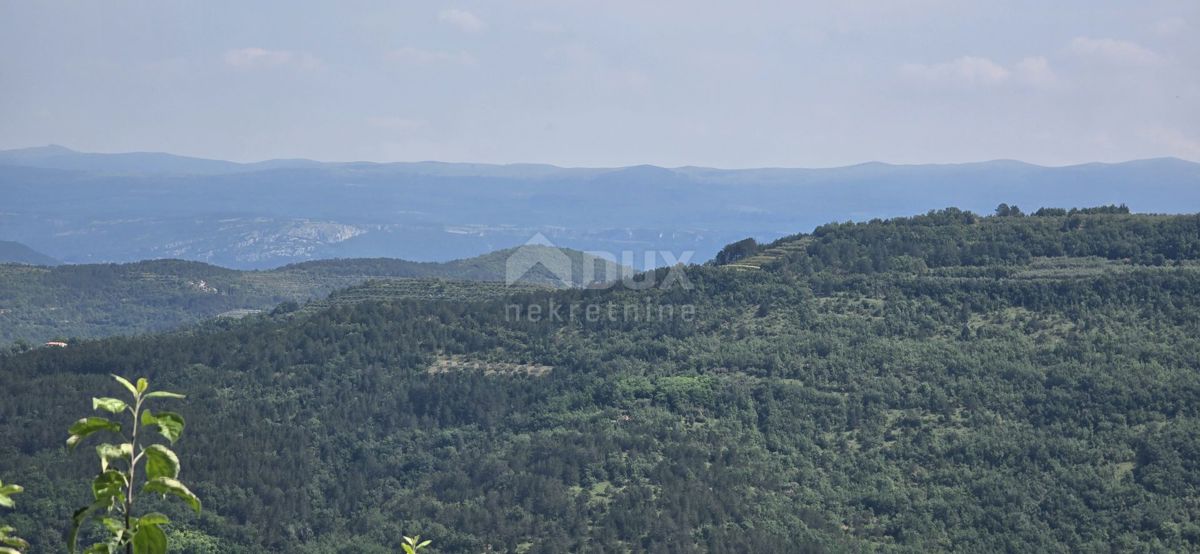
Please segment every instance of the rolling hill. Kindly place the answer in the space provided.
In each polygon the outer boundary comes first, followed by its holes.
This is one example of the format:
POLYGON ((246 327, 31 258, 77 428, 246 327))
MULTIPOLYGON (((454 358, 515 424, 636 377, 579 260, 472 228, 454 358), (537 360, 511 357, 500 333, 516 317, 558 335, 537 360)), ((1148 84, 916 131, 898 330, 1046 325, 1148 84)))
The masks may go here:
POLYGON ((0 241, 0 264, 23 264, 49 266, 57 265, 61 262, 34 250, 20 243, 9 241, 0 241))
POLYGON ((0 344, 21 340, 38 343, 55 338, 88 338, 172 329, 221 315, 243 315, 271 309, 284 302, 302 303, 326 297, 333 291, 372 280, 404 280, 403 284, 376 283, 370 297, 477 298, 509 293, 527 286, 557 288, 587 285, 585 278, 619 278, 618 267, 606 261, 591 274, 584 273, 584 264, 597 262, 582 252, 531 245, 467 259, 441 263, 425 263, 383 258, 328 260, 301 263, 263 271, 243 271, 183 260, 158 260, 124 264, 63 265, 50 268, 0 263, 0 344), (569 283, 539 266, 510 279, 519 287, 506 286, 506 261, 522 254, 535 260, 562 252, 572 263, 569 283), (471 287, 459 281, 492 282, 492 286, 471 287))

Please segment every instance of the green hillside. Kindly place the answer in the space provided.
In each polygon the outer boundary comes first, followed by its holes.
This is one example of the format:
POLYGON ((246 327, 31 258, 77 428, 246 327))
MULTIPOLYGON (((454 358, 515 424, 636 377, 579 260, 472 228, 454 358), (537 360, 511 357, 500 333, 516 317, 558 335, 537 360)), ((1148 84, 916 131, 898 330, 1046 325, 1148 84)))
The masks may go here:
POLYGON ((435 552, 1188 552, 1200 545, 1200 216, 1129 215, 1116 210, 996 217, 947 210, 911 218, 827 226, 731 256, 732 263, 687 267, 685 288, 534 290, 492 299, 385 299, 360 291, 356 300, 256 318, 216 321, 184 333, 100 340, 0 357, 0 476, 26 486, 19 508, 6 518, 41 552, 58 551, 72 509, 90 499, 91 459, 63 452, 64 429, 91 406, 88 392, 112 389, 109 372, 146 374, 162 388, 189 393, 179 410, 188 420, 188 436, 176 445, 192 488, 205 502, 199 517, 171 503, 147 505, 170 516, 172 543, 182 552, 392 553, 404 532, 434 539, 435 552), (560 308, 576 317, 531 317, 532 307, 560 308))
MULTIPOLYGON (((38 343, 55 338, 90 338, 171 329, 224 314, 242 314, 271 309, 283 302, 301 302, 322 298, 337 290, 372 279, 405 279, 404 294, 419 297, 445 297, 436 291, 448 287, 457 291, 455 298, 479 298, 483 291, 499 292, 496 287, 469 288, 441 281, 470 281, 505 282, 505 261, 517 251, 510 248, 474 258, 441 263, 424 263, 393 259, 345 259, 308 262, 265 271, 238 271, 197 262, 159 260, 125 264, 66 265, 53 267, 0 264, 0 345, 22 340, 38 343)), ((582 283, 566 283, 546 272, 537 270, 527 273, 520 283, 536 286, 561 287, 582 283)), ((563 249, 574 265, 573 279, 582 280, 584 263, 592 258, 581 252, 563 249)), ((560 252, 546 246, 523 247, 525 255, 536 256, 560 252)), ((606 264, 608 275, 618 276, 616 265, 606 264)))

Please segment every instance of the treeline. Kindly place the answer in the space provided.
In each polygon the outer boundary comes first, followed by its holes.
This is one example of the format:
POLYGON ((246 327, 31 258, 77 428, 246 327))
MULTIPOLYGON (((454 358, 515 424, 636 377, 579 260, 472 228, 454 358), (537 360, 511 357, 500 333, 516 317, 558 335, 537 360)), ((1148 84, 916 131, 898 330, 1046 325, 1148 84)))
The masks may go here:
POLYGON ((1027 264, 1035 257, 1097 257, 1113 260, 1124 260, 1141 265, 1161 265, 1200 257, 1200 215, 1173 216, 1129 215, 1124 207, 1064 211, 1066 215, 1047 213, 1034 217, 1002 216, 982 218, 972 213, 951 208, 913 217, 855 223, 836 223, 819 227, 810 234, 784 238, 779 243, 806 237, 813 239, 803 252, 791 254, 784 263, 804 272, 817 272, 827 269, 858 273, 897 271, 920 271, 928 268, 1027 264))

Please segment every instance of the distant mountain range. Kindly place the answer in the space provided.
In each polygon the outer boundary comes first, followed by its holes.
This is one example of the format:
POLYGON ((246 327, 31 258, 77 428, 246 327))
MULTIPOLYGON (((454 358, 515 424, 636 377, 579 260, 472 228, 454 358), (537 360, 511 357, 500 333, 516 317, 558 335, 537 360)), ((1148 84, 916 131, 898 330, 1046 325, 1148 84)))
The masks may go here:
POLYGON ((555 245, 604 253, 637 266, 709 260, 723 245, 748 236, 765 241, 831 221, 864 220, 914 213, 953 205, 987 214, 999 203, 1015 204, 1028 211, 1044 206, 1080 206, 1127 203, 1135 212, 1200 212, 1200 164, 1171 158, 1046 168, 1011 160, 944 165, 893 165, 874 163, 827 169, 766 168, 730 170, 694 167, 565 168, 535 164, 498 165, 442 163, 330 163, 307 160, 275 160, 246 164, 157 153, 95 154, 53 146, 0 152, 0 239, 15 240, 69 263, 125 261, 154 258, 182 258, 237 268, 268 268, 306 260, 344 257, 388 257, 443 262, 516 246, 539 234, 555 245))
POLYGON ((249 164, 174 155, 166 153, 150 152, 117 153, 113 154, 80 152, 58 145, 0 151, 0 164, 33 167, 110 173, 163 174, 186 174, 205 175, 251 171, 288 167, 310 167, 323 165, 319 162, 308 160, 273 160, 249 164))

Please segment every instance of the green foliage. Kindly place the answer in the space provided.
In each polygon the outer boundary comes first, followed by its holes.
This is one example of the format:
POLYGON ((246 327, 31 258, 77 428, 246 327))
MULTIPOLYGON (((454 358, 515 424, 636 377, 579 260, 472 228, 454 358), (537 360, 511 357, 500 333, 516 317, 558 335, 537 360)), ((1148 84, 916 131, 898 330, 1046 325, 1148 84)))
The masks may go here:
POLYGON ((184 484, 177 480, 169 477, 158 476, 149 479, 143 487, 143 492, 158 493, 165 495, 173 495, 181 499, 185 502, 194 510, 199 513, 201 509, 201 503, 198 497, 189 490, 184 484))
POLYGON ((159 524, 149 523, 145 521, 139 520, 136 529, 133 534, 132 545, 132 549, 134 553, 158 554, 167 552, 167 541, 166 536, 159 524))
POLYGON ((184 425, 183 419, 180 415, 170 412, 160 412, 155 414, 148 410, 142 412, 142 425, 145 427, 151 427, 156 429, 165 439, 166 437, 173 445, 182 433, 184 425))
POLYGON ((15 504, 11 497, 12 495, 21 493, 25 490, 20 485, 10 484, 5 485, 1 480, 0 482, 0 507, 13 508, 15 504))
POLYGON ((758 251, 758 243, 752 238, 747 238, 727 245, 719 251, 714 260, 714 263, 721 265, 732 263, 753 255, 758 251))
POLYGON ((123 460, 127 462, 132 458, 132 444, 128 443, 124 443, 119 445, 104 443, 96 447, 97 454, 101 461, 101 472, 107 471, 109 464, 114 461, 123 460))
POLYGON ((120 414, 128 408, 127 404, 122 400, 111 398, 93 398, 93 409, 96 410, 102 409, 114 414, 120 414))
MULTIPOLYGON (((0 525, 0 554, 19 554, 29 546, 25 540, 14 534, 17 531, 13 527, 6 525, 0 525)), ((12 495, 21 493, 25 490, 19 485, 11 484, 5 484, 0 480, 0 507, 14 508, 15 504, 11 497, 12 495)))
POLYGON ((416 554, 423 549, 430 545, 432 541, 428 540, 422 541, 420 535, 414 537, 404 536, 402 547, 405 554, 416 554))
POLYGON ((180 464, 177 455, 169 449, 161 445, 156 444, 148 446, 145 450, 146 466, 146 475, 148 480, 152 482, 156 479, 163 478, 176 479, 179 474, 180 464))
POLYGON ((1011 206, 1005 203, 1001 203, 995 210, 995 215, 998 217, 1020 217, 1024 215, 1020 208, 1015 205, 1011 206))
POLYGON ((21 554, 21 551, 28 548, 28 543, 23 539, 14 535, 15 529, 10 526, 0 525, 0 554, 21 554))
POLYGON ((229 547, 220 540, 205 533, 194 529, 184 529, 170 528, 168 532, 168 541, 171 552, 181 554, 224 554, 230 551, 229 547))
POLYGON ((780 265, 808 274, 830 271, 866 274, 903 271, 917 259, 928 269, 965 266, 998 268, 1027 265, 1036 258, 1095 257, 1143 266, 1200 258, 1200 215, 1174 216, 1131 215, 1120 206, 1067 211, 1060 216, 1018 217, 1013 208, 1002 205, 1007 215, 984 218, 952 208, 914 217, 858 223, 836 223, 819 227, 810 235, 798 235, 776 241, 772 246, 801 243, 806 246, 789 254, 780 265))
MULTIPOLYGON (((393 259, 348 259, 307 262, 265 271, 238 271, 196 262, 158 260, 126 264, 68 265, 51 268, 0 264, 0 346, 20 350, 63 336, 86 338, 167 330, 216 318, 233 319, 280 307, 273 315, 280 316, 296 311, 303 302, 321 299, 338 290, 338 297, 320 301, 319 305, 400 298, 434 298, 460 300, 493 298, 513 291, 504 287, 506 250, 483 256, 444 263, 424 263, 393 259)), ((567 250, 574 264, 582 269, 584 253, 567 250)), ((528 286, 540 288, 546 282, 533 282, 528 286)))
POLYGON ((165 445, 149 443, 138 431, 156 429, 174 445, 184 430, 184 419, 177 414, 169 412, 152 413, 143 404, 150 399, 183 399, 184 395, 160 391, 149 391, 149 380, 140 377, 136 384, 120 376, 111 375, 130 395, 132 403, 112 398, 92 398, 93 409, 106 411, 118 416, 129 415, 130 435, 123 435, 121 424, 102 418, 92 417, 81 419, 69 428, 68 446, 73 448, 85 438, 95 433, 105 431, 116 435, 124 441, 118 445, 105 443, 95 447, 102 471, 92 481, 93 502, 75 512, 68 537, 68 550, 75 553, 80 531, 89 520, 96 519, 109 534, 108 538, 85 549, 84 554, 114 554, 121 551, 136 554, 159 554, 167 552, 167 537, 161 526, 169 523, 168 516, 153 511, 139 517, 135 515, 139 462, 144 469, 142 492, 178 496, 199 514, 201 502, 185 485, 177 480, 180 468, 179 456, 165 445), (113 464, 125 464, 125 469, 115 469, 113 464))
POLYGON ((119 434, 121 430, 120 424, 101 417, 87 417, 79 420, 68 428, 69 436, 67 440, 67 446, 73 449, 83 439, 97 432, 106 431, 119 434))
MULTIPOLYGON (((1200 544, 1200 241, 1196 217, 1092 213, 990 218, 947 209, 915 218, 831 226, 794 238, 759 272, 708 265, 686 269, 694 289, 524 291, 502 300, 370 299, 166 335, 114 338, 0 357, 0 388, 9 393, 0 407, 0 472, 45 493, 18 524, 36 552, 54 552, 68 528, 52 519, 96 497, 70 481, 82 468, 53 447, 70 414, 119 367, 155 367, 154 384, 189 392, 189 403, 169 407, 189 422, 187 441, 178 442, 189 489, 206 498, 200 517, 164 483, 138 501, 143 510, 169 515, 172 552, 395 553, 405 529, 420 529, 440 552, 1090 552, 1191 552, 1200 544), (506 315, 507 304, 553 301, 565 304, 695 305, 695 320, 512 321, 506 315), (551 366, 544 374, 485 371, 500 364, 551 366)), ((108 469, 125 469, 121 441, 107 438, 108 469)), ((110 530, 104 503, 84 539, 110 530)), ((131 422, 101 410, 127 433, 131 422)), ((169 460, 154 475, 170 480, 169 460)), ((139 430, 161 438, 157 424, 139 430)))

